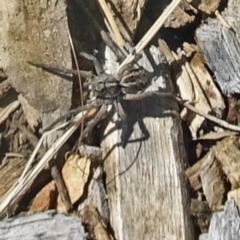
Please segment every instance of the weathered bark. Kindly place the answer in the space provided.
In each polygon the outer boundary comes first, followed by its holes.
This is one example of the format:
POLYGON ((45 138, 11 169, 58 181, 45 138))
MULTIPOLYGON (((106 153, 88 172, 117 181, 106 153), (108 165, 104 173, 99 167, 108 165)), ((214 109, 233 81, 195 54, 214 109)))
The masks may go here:
POLYGON ((214 213, 211 221, 207 240, 217 239, 232 240, 236 240, 240 238, 240 231, 239 222, 240 224, 239 208, 233 200, 227 202, 225 206, 224 211, 220 212, 214 213))
POLYGON ((228 6, 222 14, 233 29, 228 29, 221 24, 219 20, 215 19, 209 19, 208 23, 202 25, 196 32, 197 41, 205 58, 208 65, 213 72, 220 87, 223 92, 227 94, 236 93, 240 93, 240 81, 239 64, 240 44, 239 40, 240 32, 240 26, 239 22, 240 11, 239 2, 236 0, 228 0, 228 6))
POLYGON ((54 239, 63 240, 67 239, 78 240, 87 240, 87 235, 84 230, 84 228, 79 218, 75 216, 69 216, 52 211, 47 211, 49 212, 39 213, 22 217, 14 218, 5 220, 0 222, 0 239, 4 240, 11 239, 23 239, 27 240, 42 239, 54 239))
MULTIPOLYGON (((105 169, 107 176, 107 191, 109 198, 111 224, 114 230, 116 238, 120 240, 137 239, 194 239, 192 225, 190 218, 189 206, 189 199, 184 171, 186 164, 186 156, 183 144, 183 139, 180 119, 177 113, 177 106, 173 99, 154 96, 138 101, 129 101, 123 102, 124 111, 126 112, 128 125, 127 134, 130 138, 125 149, 121 148, 121 131, 115 129, 111 122, 105 132, 106 136, 102 144, 105 155, 105 169)), ((155 84, 162 83, 166 85, 164 91, 172 91, 168 69, 166 61, 156 48, 152 48, 150 53, 156 64, 154 68, 157 78, 155 84)), ((148 54, 148 58, 144 56, 140 64, 144 66, 148 71, 152 71, 148 61, 152 58, 148 54)))

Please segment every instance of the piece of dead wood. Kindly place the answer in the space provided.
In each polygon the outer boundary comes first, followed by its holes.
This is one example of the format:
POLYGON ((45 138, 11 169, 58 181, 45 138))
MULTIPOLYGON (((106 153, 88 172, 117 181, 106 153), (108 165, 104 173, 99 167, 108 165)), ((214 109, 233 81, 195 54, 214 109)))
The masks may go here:
POLYGON ((226 119, 227 121, 233 124, 240 125, 240 115, 238 114, 240 111, 240 100, 233 96, 231 96, 227 98, 228 110, 227 116, 226 119))
POLYGON ((204 0, 199 1, 195 0, 188 0, 186 1, 195 7, 195 8, 200 10, 201 11, 210 15, 214 13, 217 9, 219 6, 221 2, 221 0, 210 0, 212 1, 204 0))
MULTIPOLYGON (((195 20, 196 15, 192 12, 196 12, 194 8, 190 5, 185 2, 186 1, 181 1, 181 2, 170 15, 166 20, 164 23, 164 27, 167 28, 177 28, 186 27, 193 23, 195 20)), ((153 3, 152 6, 152 12, 154 15, 154 9, 156 12, 156 7, 153 3)), ((165 1, 168 5, 169 1, 165 1)), ((164 4, 164 1, 160 1, 163 2, 164 4)))
MULTIPOLYGON (((116 128, 114 123, 110 122, 105 132, 105 137, 102 143, 104 159, 104 168, 107 176, 106 183, 109 201, 111 225, 115 233, 116 239, 162 239, 163 237, 174 239, 193 239, 193 234, 189 214, 186 210, 189 200, 183 171, 186 157, 183 147, 180 120, 177 113, 177 106, 174 100, 155 97, 151 97, 137 101, 129 101, 123 102, 123 108, 127 117, 127 135, 128 139, 126 149, 121 149, 121 133, 116 128), (178 203, 181 198, 181 204, 178 203)), ((171 93, 172 87, 169 76, 170 76, 165 59, 156 47, 152 47, 149 53, 143 55, 142 59, 137 62, 150 72, 154 70, 157 77, 150 90, 155 90, 159 88, 171 93), (151 56, 152 62, 155 64, 149 62, 147 56, 151 56)), ((111 67, 109 71, 115 71, 111 67)), ((113 59, 108 62, 115 62, 113 59)), ((105 57, 110 55, 105 53, 105 57)))
POLYGON ((228 201, 233 200, 235 201, 239 208, 240 206, 240 188, 236 189, 235 189, 228 192, 227 197, 228 201))
POLYGON ((0 124, 4 122, 9 116, 12 112, 13 112, 19 107, 20 103, 18 100, 16 100, 5 107, 1 109, 0 110, 0 124))
POLYGON ((239 208, 234 201, 235 200, 231 200, 225 203, 224 211, 214 213, 210 223, 210 227, 208 233, 208 240, 217 239, 232 240, 236 240, 240 238, 240 230, 239 225, 240 219, 239 212, 239 208))
POLYGON ((193 56, 190 62, 190 65, 200 85, 202 90, 208 101, 212 110, 215 114, 217 116, 222 119, 223 113, 224 111, 226 106, 225 105, 224 100, 219 90, 213 80, 208 70, 206 69, 205 62, 201 53, 198 50, 193 56))
POLYGON ((103 221, 108 224, 110 221, 110 215, 109 210, 107 193, 105 188, 104 179, 103 177, 104 173, 103 167, 99 166, 98 166, 95 171, 94 170, 93 176, 88 186, 87 195, 84 201, 79 204, 78 209, 79 211, 83 210, 86 206, 91 205, 95 207, 100 215, 103 221))
POLYGON ((197 199, 191 199, 191 212, 192 216, 196 219, 199 227, 200 227, 202 233, 203 232, 207 232, 208 228, 209 228, 210 222, 212 215, 212 210, 210 209, 207 201, 200 201, 197 199))
POLYGON ((186 175, 189 180, 191 186, 194 190, 198 190, 202 187, 201 178, 200 180, 200 175, 201 167, 203 163, 209 160, 209 155, 211 158, 211 153, 207 153, 204 157, 195 163, 192 167, 188 168, 185 172, 186 175))
POLYGON ((200 177, 204 194, 205 195, 208 202, 210 208, 214 211, 214 210, 218 210, 223 203, 223 201, 225 194, 226 190, 225 189, 226 182, 224 180, 224 173, 223 173, 221 164, 215 157, 215 152, 211 150, 210 150, 208 154, 208 156, 204 162, 202 163, 200 171, 200 177))
MULTIPOLYGON (((25 172, 24 176, 23 173, 20 178, 18 180, 8 191, 0 201, 0 215, 1 217, 5 215, 6 213, 6 209, 25 191, 46 165, 58 151, 73 133, 81 122, 84 120, 83 114, 86 118, 86 116, 89 112, 88 113, 82 112, 84 113, 79 113, 73 120, 73 125, 65 132, 63 136, 58 139, 47 151, 45 154, 38 163, 34 167, 30 172, 25 171, 25 172)), ((25 168, 29 168, 34 160, 35 156, 39 149, 40 148, 45 136, 50 133, 45 133, 38 143, 29 160, 25 168)))
POLYGON ((107 227, 102 220, 97 210, 94 206, 90 204, 91 205, 87 205, 84 209, 80 211, 80 214, 79 214, 82 221, 87 227, 89 233, 92 239, 103 240, 113 240, 114 238, 109 232, 107 229, 107 227))
POLYGON ((227 177, 227 178, 231 184, 232 189, 235 189, 240 187, 240 150, 239 146, 240 146, 238 137, 229 137, 229 138, 222 139, 224 140, 218 142, 213 148, 215 153, 216 158, 221 162, 222 166, 222 168, 227 177))
POLYGON ((69 194, 69 188, 67 188, 66 183, 66 181, 64 181, 63 177, 56 163, 55 162, 53 166, 51 166, 51 175, 55 182, 57 187, 58 193, 62 203, 63 203, 65 210, 64 208, 64 212, 70 212, 73 208, 69 194))
POLYGON ((239 134, 239 132, 228 131, 225 131, 221 132, 210 132, 203 135, 197 138, 196 140, 217 140, 222 139, 226 137, 235 136, 239 134))
MULTIPOLYGON (((186 57, 179 56, 170 50, 162 40, 159 40, 159 45, 164 54, 167 58, 171 68, 172 75, 177 85, 182 99, 187 100, 194 105, 197 109, 201 110, 202 109, 205 113, 209 113, 211 110, 206 98, 206 97, 203 93, 202 89, 199 84, 197 78, 186 57)), ((196 134, 205 118, 195 113, 187 111, 188 110, 184 108, 181 113, 181 118, 188 122, 193 138, 196 138, 196 134)))
POLYGON ((239 72, 239 63, 240 45, 239 41, 240 31, 239 16, 240 10, 237 0, 232 0, 228 1, 228 5, 222 14, 231 25, 232 29, 228 29, 224 27, 220 24, 218 20, 213 19, 209 19, 208 23, 202 25, 197 29, 196 34, 196 39, 198 44, 209 67, 213 73, 220 88, 225 94, 240 93, 239 72))
POLYGON ((48 184, 35 196, 29 209, 29 213, 40 212, 46 211, 52 209, 56 206, 56 202, 58 194, 55 182, 53 181, 52 181, 48 184))
POLYGON ((4 197, 3 196, 13 184, 13 183, 17 181, 23 170, 27 160, 22 157, 17 157, 13 155, 12 156, 9 154, 0 165, 0 198, 4 197))
MULTIPOLYGON (((179 59, 177 55, 173 52, 170 53, 172 54, 174 61, 176 61, 177 62, 179 66, 177 67, 182 70, 181 71, 180 74, 177 72, 176 71, 176 75, 180 75, 179 76, 176 77, 176 83, 179 89, 179 92, 182 98, 187 100, 191 102, 194 102, 195 97, 195 93, 193 83, 192 84, 191 78, 188 71, 187 70, 185 64, 179 64, 178 62, 179 59)), ((170 50, 169 48, 168 51, 170 50)))
MULTIPOLYGON (((63 167, 62 171, 62 175, 67 188, 70 200, 70 203, 74 204, 77 200, 79 200, 82 195, 87 181, 90 173, 90 166, 91 162, 90 159, 85 156, 82 156, 82 157, 78 154, 72 154, 68 153, 66 157, 66 161, 63 167)), ((57 210, 60 211, 66 211, 65 206, 60 199, 61 198, 58 198, 57 205, 57 210)))
POLYGON ((195 107, 188 103, 183 101, 181 98, 177 97, 176 98, 178 101, 180 103, 187 108, 193 112, 204 117, 205 118, 215 123, 216 123, 222 127, 223 127, 230 130, 239 132, 240 131, 240 127, 236 125, 231 124, 225 121, 214 116, 209 114, 205 114, 205 113, 195 108, 195 107))
MULTIPOLYGON (((190 128, 194 137, 196 138, 196 132, 199 128, 204 120, 206 118, 226 128, 239 131, 240 129, 238 126, 232 125, 220 119, 208 114, 212 110, 207 102, 212 102, 212 106, 216 111, 217 115, 222 115, 223 110, 225 106, 222 98, 219 92, 213 84, 211 90, 209 94, 209 99, 205 99, 207 95, 203 94, 203 89, 205 89, 203 82, 205 81, 201 80, 201 87, 199 83, 200 81, 197 77, 201 78, 198 68, 194 65, 196 69, 196 74, 190 66, 185 57, 185 61, 179 66, 179 64, 182 60, 173 52, 171 52, 164 42, 165 41, 159 40, 159 45, 161 50, 166 57, 172 70, 172 74, 176 81, 178 85, 180 92, 181 97, 183 101, 177 97, 178 101, 188 109, 191 110, 188 114, 184 109, 181 114, 182 118, 187 119, 191 123, 190 128), (213 91, 217 97, 218 95, 219 103, 215 104, 215 101, 211 100, 213 91), (188 100, 191 104, 184 101, 184 100, 188 100), (176 61, 180 61, 179 63, 176 61)), ((210 76, 205 67, 201 66, 201 72, 206 72, 206 77, 208 78, 210 76)), ((190 54, 197 49, 191 50, 190 54)))
POLYGON ((88 240, 87 235, 81 222, 79 218, 75 216, 70 216, 52 211, 46 212, 33 214, 22 217, 17 217, 0 221, 0 239, 4 240, 13 239, 27 239, 36 240, 40 238, 47 239, 53 239, 64 240, 68 239, 75 240, 88 240))
POLYGON ((122 47, 124 45, 124 41, 121 35, 114 18, 113 17, 107 4, 105 0, 98 0, 99 3, 103 12, 104 12, 106 18, 111 28, 112 33, 115 40, 119 47, 122 47))

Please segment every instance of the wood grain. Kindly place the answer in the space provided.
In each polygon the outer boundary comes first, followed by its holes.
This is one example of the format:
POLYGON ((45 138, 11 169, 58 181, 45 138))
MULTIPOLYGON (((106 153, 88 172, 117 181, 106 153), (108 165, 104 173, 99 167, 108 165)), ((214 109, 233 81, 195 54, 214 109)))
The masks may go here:
MULTIPOLYGON (((138 239, 193 239, 193 234, 189 211, 189 199, 186 180, 183 172, 187 163, 186 156, 183 144, 183 138, 181 126, 181 121, 177 113, 177 106, 173 99, 154 97, 150 97, 139 101, 127 101, 123 103, 123 108, 126 112, 128 125, 128 142, 125 150, 121 146, 121 130, 117 130, 114 122, 108 125, 102 145, 104 153, 105 165, 105 169, 107 177, 107 193, 109 197, 110 213, 111 224, 118 240, 138 239)), ((152 48, 148 57, 144 56, 140 64, 151 71, 148 61, 152 57, 156 65, 153 66, 155 72, 158 77, 153 86, 160 82, 165 91, 172 91, 168 68, 165 59, 160 53, 157 48, 152 48)))

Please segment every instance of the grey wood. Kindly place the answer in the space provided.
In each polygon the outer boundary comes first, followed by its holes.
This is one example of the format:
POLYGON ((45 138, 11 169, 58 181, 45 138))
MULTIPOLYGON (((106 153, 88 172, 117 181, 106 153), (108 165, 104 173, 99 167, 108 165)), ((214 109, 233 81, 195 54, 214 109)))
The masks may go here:
POLYGON ((224 211, 214 213, 212 218, 211 221, 207 240, 236 240, 240 239, 240 221, 239 208, 235 202, 234 200, 229 200, 225 205, 224 211))
MULTIPOLYGON (((176 102, 170 98, 163 98, 154 96, 137 101, 127 101, 123 103, 123 108, 126 113, 128 126, 125 130, 129 138, 125 150, 121 146, 122 131, 116 128, 114 123, 110 122, 105 133, 105 137, 102 143, 105 164, 107 192, 109 198, 110 214, 111 224, 114 230, 116 238, 120 240, 140 239, 194 239, 192 224, 189 211, 189 197, 187 187, 187 182, 184 176, 184 169, 187 161, 183 143, 183 138, 180 119, 176 102)), ((140 61, 140 64, 150 72, 154 69, 155 77, 151 90, 157 90, 161 85, 161 89, 165 91, 172 91, 171 80, 166 60, 156 47, 152 47, 150 52, 146 53, 140 61)), ((109 67, 114 60, 111 58, 105 62, 108 69, 114 71, 115 66, 109 67)), ((105 52, 105 59, 111 55, 105 52)))
POLYGON ((0 222, 0 240, 19 239, 24 240, 51 239, 64 240, 68 239, 75 240, 87 240, 87 235, 84 230, 84 228, 79 218, 75 216, 68 216, 64 214, 58 213, 55 211, 47 211, 49 212, 38 213, 21 217, 17 217, 4 220, 0 222))
POLYGON ((225 94, 240 93, 240 73, 239 69, 240 63, 239 57, 240 51, 240 44, 239 40, 240 36, 240 13, 239 2, 236 0, 228 0, 228 6, 222 14, 223 16, 233 29, 228 29, 221 24, 219 20, 215 19, 209 19, 208 22, 202 25, 198 28, 196 32, 196 36, 197 42, 203 54, 207 64, 213 72, 215 76, 217 82, 221 89, 225 94))

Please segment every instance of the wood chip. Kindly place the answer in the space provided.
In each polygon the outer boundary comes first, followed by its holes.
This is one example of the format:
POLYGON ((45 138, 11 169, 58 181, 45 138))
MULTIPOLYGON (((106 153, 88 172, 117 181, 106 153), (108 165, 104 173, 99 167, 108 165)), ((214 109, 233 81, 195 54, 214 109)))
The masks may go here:
POLYGON ((107 231, 107 228, 96 209, 93 205, 88 205, 80 212, 80 216, 82 220, 82 222, 88 226, 88 230, 90 233, 91 239, 104 240, 113 240, 114 238, 109 233, 109 231, 107 231))
POLYGON ((230 137, 224 139, 216 144, 213 149, 214 149, 215 155, 217 159, 221 162, 222 166, 222 168, 232 186, 232 190, 240 187, 240 155, 239 142, 238 137, 230 137))
POLYGON ((29 211, 30 213, 46 211, 50 209, 53 209, 55 206, 58 194, 57 191, 56 184, 53 182, 55 181, 52 181, 44 187, 35 197, 30 207, 29 211))
POLYGON ((217 210, 223 203, 224 196, 225 192, 225 185, 224 176, 223 172, 221 168, 222 167, 220 162, 216 159, 214 155, 214 151, 210 151, 208 154, 208 158, 206 162, 205 160, 201 166, 200 175, 203 190, 204 194, 205 195, 211 209, 213 210, 217 210))
MULTIPOLYGON (((68 190, 69 196, 72 204, 73 204, 82 196, 84 189, 86 183, 88 179, 90 171, 90 163, 91 163, 90 159, 86 157, 82 157, 78 154, 68 154, 66 162, 62 170, 62 175, 68 190)), ((57 210, 60 211, 66 211, 66 210, 59 197, 58 199, 57 210)))

